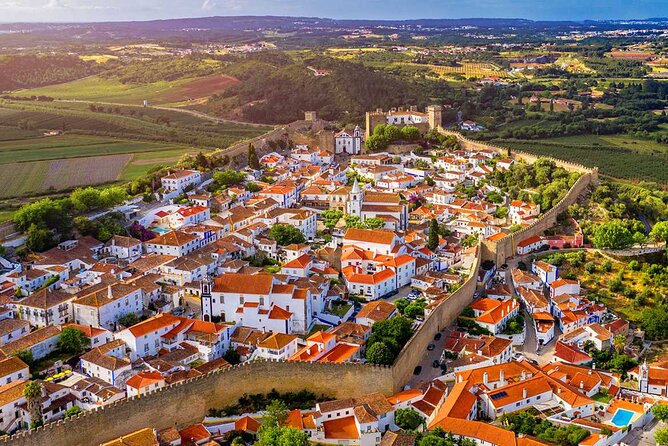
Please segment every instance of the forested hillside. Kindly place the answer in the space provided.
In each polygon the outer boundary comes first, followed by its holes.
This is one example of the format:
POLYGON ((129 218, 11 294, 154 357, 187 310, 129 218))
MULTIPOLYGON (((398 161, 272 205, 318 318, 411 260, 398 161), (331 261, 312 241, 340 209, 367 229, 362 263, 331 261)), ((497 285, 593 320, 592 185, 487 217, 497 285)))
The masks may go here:
POLYGON ((84 77, 96 73, 100 68, 93 62, 85 62, 76 56, 64 55, 9 55, 0 57, 0 92, 26 88, 36 87, 65 82, 84 77))
POLYGON ((231 109, 240 108, 242 118, 253 122, 272 123, 285 123, 303 118, 304 110, 316 110, 322 118, 330 120, 357 121, 363 117, 365 111, 380 107, 387 108, 403 104, 410 104, 424 107, 432 96, 440 96, 448 90, 447 86, 436 82, 419 79, 401 78, 365 67, 360 64, 341 61, 323 57, 315 60, 295 61, 284 55, 276 53, 255 56, 229 64, 223 71, 239 79, 243 82, 229 88, 219 95, 214 95, 206 106, 210 111, 223 114, 231 109), (327 76, 316 77, 307 66, 313 66, 331 71, 327 76))

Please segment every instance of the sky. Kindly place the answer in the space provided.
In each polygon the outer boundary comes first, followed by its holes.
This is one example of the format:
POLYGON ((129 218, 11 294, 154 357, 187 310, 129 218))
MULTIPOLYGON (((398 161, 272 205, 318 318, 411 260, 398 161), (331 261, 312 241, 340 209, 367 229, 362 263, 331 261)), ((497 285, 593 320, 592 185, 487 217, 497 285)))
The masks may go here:
POLYGON ((397 0, 0 0, 0 22, 34 22, 38 21, 57 22, 146 20, 185 17, 248 15, 275 15, 321 17, 348 19, 405 19, 428 18, 523 18, 539 20, 630 19, 668 16, 668 0, 419 0, 415 1, 397 0))

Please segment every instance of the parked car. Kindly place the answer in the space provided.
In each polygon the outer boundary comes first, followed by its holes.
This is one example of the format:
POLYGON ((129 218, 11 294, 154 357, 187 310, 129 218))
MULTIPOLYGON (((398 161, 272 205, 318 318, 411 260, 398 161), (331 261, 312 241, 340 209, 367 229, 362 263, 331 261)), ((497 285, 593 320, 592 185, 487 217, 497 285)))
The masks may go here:
POLYGON ((441 339, 442 335, 443 334, 439 332, 434 336, 434 340, 437 341, 441 339))
POLYGON ((441 366, 440 361, 436 360, 434 360, 432 364, 433 368, 439 368, 441 366))
POLYGON ((428 351, 433 351, 435 348, 435 344, 429 344, 427 348, 428 351))
POLYGON ((422 366, 418 366, 416 367, 415 367, 414 371, 414 375, 420 375, 422 370, 422 366))

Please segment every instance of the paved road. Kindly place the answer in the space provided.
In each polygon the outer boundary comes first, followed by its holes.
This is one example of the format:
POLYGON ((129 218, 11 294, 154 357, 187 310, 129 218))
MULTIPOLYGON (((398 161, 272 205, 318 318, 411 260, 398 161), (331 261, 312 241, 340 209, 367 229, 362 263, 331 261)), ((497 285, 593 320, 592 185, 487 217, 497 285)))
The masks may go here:
MULTIPOLYGON (((525 331, 526 335, 524 344, 519 346, 514 347, 515 351, 520 352, 529 359, 535 360, 541 365, 549 363, 553 357, 556 341, 562 333, 559 327, 555 322, 555 335, 552 341, 542 347, 540 351, 536 353, 537 341, 532 319, 524 307, 522 307, 525 323, 525 331)), ((505 279, 506 283, 510 288, 513 295, 518 295, 514 287, 511 275, 512 269, 516 268, 519 261, 523 260, 526 257, 515 257, 508 260, 508 266, 505 279)))
POLYGON ((442 335, 440 340, 431 342, 436 346, 433 351, 425 350, 423 357, 419 364, 422 368, 420 375, 413 375, 408 385, 414 387, 422 382, 429 382, 443 375, 442 369, 438 368, 434 368, 433 365, 434 360, 439 360, 443 351, 443 345, 444 341, 447 337, 452 329, 452 327, 447 327, 441 331, 442 335))
POLYGON ((643 428, 636 428, 629 432, 623 439, 624 443, 630 446, 656 446, 654 435, 657 428, 664 427, 655 418, 643 428))

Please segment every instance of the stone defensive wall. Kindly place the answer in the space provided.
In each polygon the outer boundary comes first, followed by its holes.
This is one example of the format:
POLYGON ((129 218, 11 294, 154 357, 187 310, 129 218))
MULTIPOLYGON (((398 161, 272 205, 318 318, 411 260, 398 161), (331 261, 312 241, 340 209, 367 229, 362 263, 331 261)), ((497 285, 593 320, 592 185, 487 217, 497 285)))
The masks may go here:
POLYGON ((454 322, 464 308, 472 303, 477 284, 477 274, 481 260, 480 245, 476 254, 476 259, 469 275, 460 288, 445 299, 429 313, 420 327, 403 348, 399 354, 392 368, 393 375, 396 391, 408 383, 413 374, 414 369, 420 362, 430 343, 434 342, 434 335, 454 322))
MULTIPOLYGON (((404 347, 391 367, 354 363, 342 364, 275 361, 260 360, 246 363, 174 384, 144 395, 121 400, 104 407, 82 413, 67 420, 60 420, 31 431, 22 431, 10 437, 4 437, 0 443, 22 446, 87 446, 96 445, 145 427, 160 429, 175 425, 179 427, 201 421, 210 408, 220 408, 235 403, 244 394, 270 392, 273 388, 280 392, 295 392, 303 389, 337 398, 344 398, 378 392, 388 395, 399 390, 410 381, 414 369, 420 362, 434 335, 455 321, 463 308, 472 302, 477 283, 477 272, 482 260, 490 259, 499 264, 514 255, 518 242, 534 235, 539 235, 555 224, 557 215, 577 200, 579 195, 598 180, 598 170, 554 159, 555 164, 570 170, 577 170, 583 174, 559 203, 547 212, 535 224, 495 242, 485 241, 479 246, 471 272, 460 288, 445 299, 429 313, 424 322, 404 347)), ((510 153, 508 149, 473 141, 459 134, 438 128, 444 135, 456 135, 464 149, 493 149, 506 157, 510 153)), ((279 128, 257 138, 253 142, 284 137, 286 128, 279 128)), ((230 147, 226 152, 232 158, 238 154, 245 154, 248 141, 230 147)), ((530 163, 539 158, 533 155, 512 151, 514 157, 530 163)))
POLYGON ((580 195, 590 187, 598 184, 598 168, 589 168, 585 166, 549 157, 542 157, 469 139, 457 132, 450 131, 439 128, 439 132, 447 136, 456 136, 462 148, 469 150, 494 150, 502 156, 511 156, 515 159, 529 163, 533 163, 540 158, 546 158, 552 161, 558 166, 567 170, 581 172, 581 176, 562 199, 558 203, 545 213, 533 224, 517 232, 509 234, 505 237, 495 241, 483 240, 482 245, 482 260, 492 260, 498 265, 505 263, 507 259, 515 255, 518 243, 534 236, 541 236, 545 231, 556 224, 558 215, 567 210, 569 206, 577 202, 580 195))
POLYGON ((283 392, 296 392, 306 388, 316 393, 338 398, 357 396, 375 392, 391 394, 395 389, 391 368, 357 363, 340 364, 322 363, 307 363, 259 360, 241 364, 227 369, 214 371, 209 374, 177 383, 144 395, 118 401, 102 408, 82 413, 67 420, 61 420, 30 431, 23 431, 11 437, 4 437, 3 444, 25 446, 93 446, 146 427, 161 429, 175 425, 179 427, 200 422, 210 408, 220 408, 235 403, 245 393, 267 393, 274 389, 283 392))

